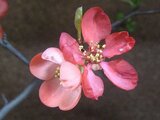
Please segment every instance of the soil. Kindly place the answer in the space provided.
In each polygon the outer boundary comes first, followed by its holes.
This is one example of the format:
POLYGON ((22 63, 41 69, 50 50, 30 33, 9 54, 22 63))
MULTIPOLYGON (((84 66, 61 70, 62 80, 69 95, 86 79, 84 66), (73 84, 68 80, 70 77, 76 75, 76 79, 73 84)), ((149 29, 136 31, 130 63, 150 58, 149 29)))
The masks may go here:
MULTIPOLYGON (((159 73, 160 67, 160 29, 160 14, 156 14, 154 15, 146 15, 134 17, 134 19, 137 23, 136 31, 132 33, 136 40, 136 46, 132 51, 122 56, 125 59, 135 67, 139 74, 139 80, 137 88, 132 91, 124 91, 116 87, 106 78, 104 78, 105 90, 104 95, 97 102, 86 98, 83 96, 78 105, 72 110, 67 112, 63 112, 56 108, 48 108, 41 103, 38 96, 38 89, 35 91, 15 109, 8 114, 5 120, 78 120, 152 120, 160 120, 160 71, 159 73)), ((18 49, 27 56, 29 60, 36 54, 51 46, 57 47, 59 38, 61 32, 67 32, 75 37, 76 35, 73 21, 76 8, 82 5, 85 10, 93 6, 100 6, 111 17, 111 21, 114 22, 117 11, 124 11, 126 14, 130 9, 128 5, 118 0, 62 0, 14 0, 16 1, 9 0, 9 6, 10 6, 8 15, 1 21, 1 23, 8 35, 9 41, 18 49)), ((0 93, 3 93, 10 101, 27 86, 32 81, 33 77, 26 66, 14 56, 0 46, 0 93)), ((143 0, 143 4, 141 5, 141 9, 156 9, 160 8, 160 1, 156 0, 143 0)), ((1 107, 3 104, 2 100, 0 100, 1 107)))

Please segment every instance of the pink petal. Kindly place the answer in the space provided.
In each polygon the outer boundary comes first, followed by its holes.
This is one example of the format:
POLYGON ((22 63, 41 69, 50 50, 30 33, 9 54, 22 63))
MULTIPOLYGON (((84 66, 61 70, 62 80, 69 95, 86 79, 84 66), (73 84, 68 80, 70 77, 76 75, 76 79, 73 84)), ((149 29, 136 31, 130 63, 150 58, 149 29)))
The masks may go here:
POLYGON ((74 108, 77 104, 80 99, 81 95, 81 86, 80 86, 73 90, 74 89, 70 89, 64 88, 64 87, 60 85, 60 81, 57 79, 50 79, 52 80, 48 80, 44 82, 43 82, 39 90, 39 96, 42 103, 49 107, 58 107, 62 110, 69 110, 74 108))
POLYGON ((81 80, 81 74, 79 68, 73 64, 69 62, 64 62, 61 64, 60 71, 60 76, 61 84, 65 87, 71 87, 75 88, 76 87, 80 84, 81 80))
POLYGON ((82 54, 79 49, 79 45, 75 39, 73 38, 68 34, 63 32, 60 37, 60 48, 63 53, 64 56, 66 60, 67 60, 75 64, 83 64, 84 62, 82 58, 82 54))
POLYGON ((42 84, 39 90, 39 96, 42 103, 49 107, 58 107, 61 102, 62 98, 63 98, 64 92, 65 89, 60 85, 60 81, 57 79, 53 79, 51 80, 47 80, 44 82, 42 84))
POLYGON ((113 84, 114 84, 120 88, 126 90, 130 90, 134 89, 137 85, 138 77, 136 70, 134 69, 132 65, 131 65, 126 61, 122 59, 117 59, 119 60, 114 60, 110 62, 101 62, 100 64, 103 69, 105 74, 113 84))
POLYGON ((103 81, 102 81, 100 77, 96 76, 93 72, 91 68, 91 65, 87 65, 89 66, 85 67, 84 72, 82 78, 82 85, 85 96, 92 99, 98 100, 98 97, 102 96, 104 89, 103 81))
POLYGON ((47 49, 42 53, 42 58, 46 60, 48 60, 52 62, 57 64, 61 64, 64 60, 63 53, 57 48, 52 47, 47 49))
POLYGON ((116 55, 120 55, 124 53, 129 51, 130 50, 134 47, 135 41, 131 36, 130 38, 128 32, 122 31, 124 32, 120 32, 114 33, 112 34, 107 36, 105 40, 106 44, 106 48, 104 49, 103 54, 104 56, 110 58, 116 55))
POLYGON ((4 17, 6 14, 8 10, 8 4, 7 0, 0 0, 0 19, 4 17))
POLYGON ((32 59, 29 66, 30 70, 31 73, 36 77, 40 79, 45 80, 51 79, 54 75, 54 72, 57 66, 57 64, 55 64, 52 62, 45 60, 44 61, 41 57, 41 53, 38 54, 32 58, 32 59))
POLYGON ((1 25, 0 28, 0 40, 2 40, 4 33, 4 31, 1 25))
POLYGON ((105 38, 109 33, 110 35, 111 29, 111 25, 109 17, 107 16, 101 8, 97 7, 93 7, 86 11, 82 19, 82 32, 84 39, 87 43, 94 42, 98 42, 103 39, 105 39, 105 38))
POLYGON ((69 89, 65 89, 64 94, 64 95, 60 104, 59 107, 61 110, 65 110, 64 111, 73 109, 78 103, 81 97, 81 86, 77 87, 77 88, 73 90, 69 89))

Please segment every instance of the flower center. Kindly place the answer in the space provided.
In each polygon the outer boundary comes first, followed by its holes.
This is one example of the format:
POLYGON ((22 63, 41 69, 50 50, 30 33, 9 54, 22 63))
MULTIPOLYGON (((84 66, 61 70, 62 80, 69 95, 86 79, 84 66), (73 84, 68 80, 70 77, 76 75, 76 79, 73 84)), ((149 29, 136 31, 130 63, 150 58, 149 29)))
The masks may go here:
POLYGON ((56 78, 60 78, 60 67, 57 67, 54 73, 54 77, 56 78))
POLYGON ((95 63, 95 64, 99 63, 104 60, 103 53, 102 55, 103 49, 107 46, 104 44, 102 45, 98 44, 94 45, 96 44, 89 46, 88 50, 87 52, 84 48, 84 46, 80 45, 82 46, 79 46, 80 51, 82 52, 86 63, 95 63))

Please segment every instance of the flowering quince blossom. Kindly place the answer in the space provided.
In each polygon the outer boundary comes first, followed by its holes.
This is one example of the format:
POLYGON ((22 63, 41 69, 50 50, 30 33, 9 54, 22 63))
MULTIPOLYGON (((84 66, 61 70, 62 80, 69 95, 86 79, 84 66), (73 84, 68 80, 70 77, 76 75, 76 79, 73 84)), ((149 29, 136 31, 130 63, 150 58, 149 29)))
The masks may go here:
POLYGON ((64 59, 63 54, 58 48, 56 48, 52 47, 47 49, 42 53, 40 53, 33 57, 29 65, 31 73, 36 77, 44 81, 41 86, 39 90, 39 95, 40 99, 46 106, 53 107, 59 107, 60 109, 65 111, 74 108, 77 104, 81 96, 81 74, 79 68, 75 65, 69 62, 64 59))
POLYGON ((81 26, 83 38, 85 42, 85 43, 89 44, 87 49, 81 44, 79 45, 78 43, 73 37, 66 33, 62 33, 60 37, 60 48, 61 50, 64 54, 65 59, 75 64, 77 64, 81 65, 84 69, 84 71, 82 75, 82 86, 85 96, 92 99, 96 99, 97 100, 99 96, 102 96, 104 89, 104 87, 103 82, 99 76, 95 75, 93 71, 91 70, 99 70, 103 69, 104 73, 113 84, 122 89, 127 90, 131 90, 135 88, 137 84, 138 78, 138 76, 136 70, 126 61, 122 59, 112 60, 107 62, 106 63, 105 58, 109 59, 117 55, 120 55, 129 51, 134 47, 135 42, 134 38, 130 37, 127 31, 111 33, 111 24, 109 18, 100 7, 93 7, 86 11, 86 12, 82 18, 81 26), (105 44, 101 44, 100 40, 105 40, 105 44))
POLYGON ((93 7, 88 10, 84 15, 80 23, 76 24, 78 29, 78 37, 81 33, 81 29, 84 41, 78 38, 78 42, 71 36, 67 33, 63 32, 60 37, 60 49, 52 47, 53 48, 49 48, 42 53, 40 53, 33 57, 30 63, 30 70, 33 75, 42 80, 44 80, 40 88, 39 93, 40 100, 46 105, 50 107, 58 107, 62 110, 70 110, 76 106, 81 96, 81 92, 82 88, 86 97, 93 99, 98 100, 98 97, 102 96, 104 89, 103 81, 99 76, 95 75, 93 71, 99 70, 103 70, 105 75, 108 77, 111 82, 120 88, 126 90, 131 90, 135 88, 138 80, 138 76, 136 70, 126 61, 122 59, 112 60, 110 62, 109 59, 117 55, 120 55, 127 52, 133 48, 135 43, 134 38, 130 37, 127 31, 112 33, 111 35, 111 25, 110 21, 108 17, 101 8, 97 7, 93 7), (88 44, 88 48, 84 48, 84 42, 86 43, 88 44), (105 44, 101 44, 101 40, 105 40, 105 44), (108 60, 107 62, 105 61, 106 57, 108 60), (81 28, 78 28, 80 24, 81 28))

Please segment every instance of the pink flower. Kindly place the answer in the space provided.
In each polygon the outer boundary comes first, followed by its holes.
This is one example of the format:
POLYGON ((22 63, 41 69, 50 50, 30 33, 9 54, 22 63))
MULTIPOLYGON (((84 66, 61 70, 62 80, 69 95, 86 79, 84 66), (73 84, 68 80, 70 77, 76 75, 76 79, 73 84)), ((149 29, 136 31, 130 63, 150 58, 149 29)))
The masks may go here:
POLYGON ((33 58, 30 63, 30 70, 33 75, 38 78, 44 81, 41 86, 39 90, 39 95, 40 99, 46 106, 53 107, 59 107, 60 109, 65 111, 74 108, 77 104, 81 96, 81 74, 79 68, 73 64, 69 62, 65 61, 64 56, 63 58, 63 53, 57 48, 52 47, 47 49, 42 53, 40 53, 33 57, 33 58))
POLYGON ((88 45, 88 49, 85 49, 83 45, 79 45, 74 38, 72 38, 69 34, 65 33, 62 33, 60 39, 60 48, 64 54, 65 59, 75 64, 83 65, 84 69, 84 72, 82 76, 82 85, 85 96, 89 98, 96 99, 103 94, 104 88, 103 82, 100 77, 94 74, 92 70, 99 70, 103 69, 104 73, 108 78, 111 82, 120 88, 126 90, 131 90, 135 88, 137 84, 138 76, 136 70, 126 61, 122 59, 113 60, 108 62, 105 61, 105 58, 109 58, 108 59, 117 55, 120 55, 129 51, 134 47, 135 42, 134 38, 130 37, 128 33, 128 32, 125 31, 113 33, 111 35, 111 24, 109 18, 100 7, 94 7, 87 10, 82 19, 81 27, 84 40, 88 45), (105 40, 105 44, 101 44, 100 42, 101 40, 105 40))
POLYGON ((4 17, 6 14, 8 10, 8 4, 7 0, 0 0, 0 19, 4 17))

